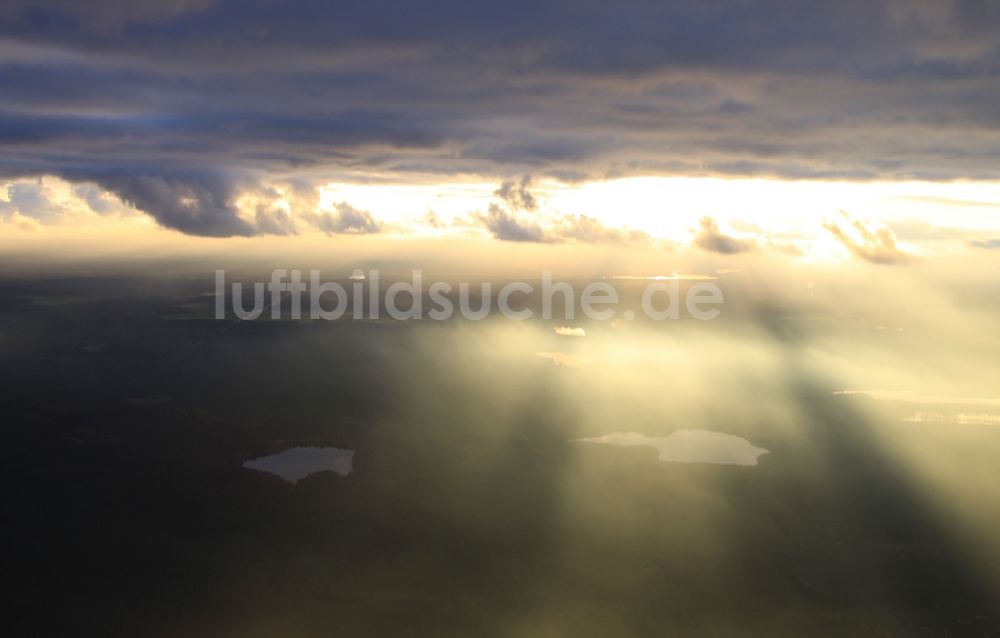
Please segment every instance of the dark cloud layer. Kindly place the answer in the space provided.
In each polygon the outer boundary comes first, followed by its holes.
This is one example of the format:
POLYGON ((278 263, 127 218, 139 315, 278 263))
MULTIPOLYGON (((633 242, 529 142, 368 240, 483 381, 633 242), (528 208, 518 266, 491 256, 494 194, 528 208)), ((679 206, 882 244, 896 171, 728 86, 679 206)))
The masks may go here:
MULTIPOLYGON (((234 215, 234 195, 270 176, 295 177, 378 171, 406 179, 414 173, 470 173, 513 179, 525 173, 580 179, 647 173, 706 173, 831 178, 997 178, 1000 165, 1000 5, 990 0, 854 0, 805 4, 799 0, 649 1, 537 0, 411 2, 400 0, 214 0, 152 1, 7 0, 0 9, 0 176, 51 174, 100 184, 154 215, 163 225, 191 233, 217 235, 274 232, 271 217, 249 222, 234 215)), ((508 196, 517 197, 521 183, 512 180, 508 196)))

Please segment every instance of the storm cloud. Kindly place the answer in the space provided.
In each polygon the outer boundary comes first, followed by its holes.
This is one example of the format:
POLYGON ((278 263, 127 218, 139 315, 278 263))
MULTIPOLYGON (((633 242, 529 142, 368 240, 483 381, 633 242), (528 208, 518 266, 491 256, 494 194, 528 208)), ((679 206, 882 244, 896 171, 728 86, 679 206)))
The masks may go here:
POLYGON ((376 172, 402 181, 463 173, 505 181, 499 196, 507 201, 527 192, 522 174, 578 180, 641 174, 708 174, 867 179, 997 178, 1000 155, 1000 6, 986 0, 859 0, 803 5, 797 0, 650 3, 553 0, 413 3, 394 0, 329 2, 256 0, 114 1, 10 0, 0 8, 0 178, 51 175, 98 185, 154 216, 164 226, 196 235, 239 235, 294 231, 279 215, 239 216, 235 206, 240 193, 273 179, 322 180, 376 172))

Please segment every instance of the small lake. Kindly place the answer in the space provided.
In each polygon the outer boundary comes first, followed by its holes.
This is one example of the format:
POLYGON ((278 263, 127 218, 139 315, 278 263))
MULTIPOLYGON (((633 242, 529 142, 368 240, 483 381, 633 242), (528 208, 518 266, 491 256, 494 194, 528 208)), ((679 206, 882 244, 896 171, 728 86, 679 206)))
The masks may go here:
POLYGON ((323 471, 332 471, 344 477, 353 471, 353 462, 354 450, 331 447, 293 447, 277 453, 247 461, 243 464, 243 468, 267 472, 278 476, 290 482, 295 483, 312 474, 323 471))
POLYGON ((637 433, 614 433, 602 436, 575 440, 581 442, 620 446, 647 446, 658 449, 660 461, 675 463, 701 463, 748 466, 757 466, 758 457, 769 452, 767 449, 757 447, 742 437, 708 430, 678 430, 666 436, 652 437, 637 433))

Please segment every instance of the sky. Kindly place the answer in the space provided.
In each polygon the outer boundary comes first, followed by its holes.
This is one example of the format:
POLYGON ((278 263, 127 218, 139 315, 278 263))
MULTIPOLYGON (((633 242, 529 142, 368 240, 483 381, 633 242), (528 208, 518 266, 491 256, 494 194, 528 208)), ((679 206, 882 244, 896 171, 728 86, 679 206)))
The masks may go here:
MULTIPOLYGON (((532 468, 533 455, 521 456, 522 442, 601 437, 623 428, 649 436, 695 427, 746 434, 777 462, 780 491, 806 504, 829 498, 839 513, 870 478, 900 474, 988 573, 1000 593, 995 436, 978 428, 1000 424, 1000 0, 0 0, 0 350, 25 423, 76 417, 48 388, 70 387, 85 414, 133 415, 119 400, 151 401, 171 425, 216 416, 172 402, 197 386, 195 395, 234 408, 234 421, 268 436, 310 421, 302 432, 324 432, 342 416, 348 436, 406 451, 407 441, 466 435, 488 451, 485 465, 450 443, 431 456, 444 485, 528 485, 554 476, 544 522, 563 494, 563 472, 527 473, 527 482, 495 480, 494 467, 532 468), (225 270, 230 284, 269 281, 268 270, 322 270, 325 279, 409 280, 414 269, 426 283, 518 278, 537 283, 543 270, 557 279, 613 282, 625 295, 653 282, 711 283, 726 294, 719 321, 527 321, 430 323, 354 320, 322 326, 207 322, 218 298, 215 272, 225 270), (885 474, 840 472, 838 457, 886 467, 885 474), (474 466, 473 481, 452 466, 474 466)), ((616 481, 612 498, 565 497, 569 503, 609 505, 612 518, 582 518, 580 529, 629 529, 616 481)), ((872 557, 912 548, 889 542, 867 507, 855 508, 878 543, 872 557)), ((722 538, 742 528, 719 518, 722 538)), ((643 512, 662 495, 641 492, 643 512)))
POLYGON ((879 265, 906 265, 923 256, 959 252, 983 255, 1000 248, 1000 81, 1000 5, 989 0, 883 0, 809 4, 788 0, 594 2, 589 0, 470 2, 204 0, 154 1, 11 0, 0 7, 0 229, 7 246, 81 232, 179 245, 191 238, 325 237, 334 246, 347 235, 514 243, 607 245, 730 255, 753 253, 809 262, 852 259, 879 265))

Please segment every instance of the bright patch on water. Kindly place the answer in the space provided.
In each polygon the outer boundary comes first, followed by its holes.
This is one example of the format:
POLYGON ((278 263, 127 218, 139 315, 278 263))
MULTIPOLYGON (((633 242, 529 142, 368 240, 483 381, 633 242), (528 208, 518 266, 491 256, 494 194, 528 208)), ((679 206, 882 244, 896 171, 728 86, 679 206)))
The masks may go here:
POLYGON ((756 447, 747 440, 737 436, 706 430, 678 430, 667 436, 659 437, 650 437, 637 433, 615 433, 602 436, 575 440, 581 442, 596 443, 620 446, 649 446, 658 449, 660 461, 676 463, 702 463, 749 466, 756 466, 758 457, 769 452, 767 449, 756 447))
POLYGON ((345 476, 353 471, 353 462, 354 450, 331 447, 295 447, 270 455, 246 461, 243 465, 244 468, 262 471, 277 475, 290 482, 295 483, 309 475, 322 471, 332 471, 341 476, 345 476))

